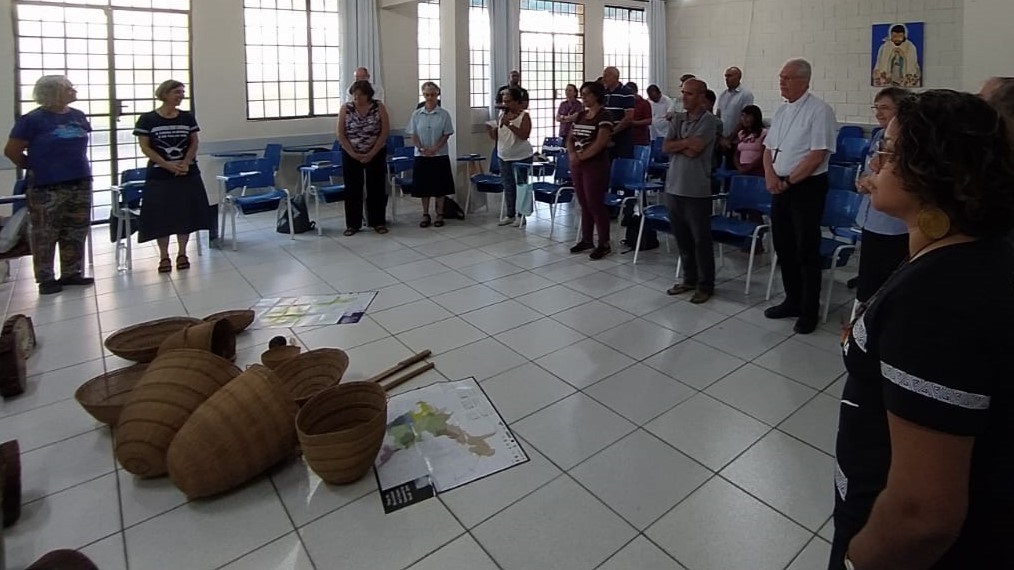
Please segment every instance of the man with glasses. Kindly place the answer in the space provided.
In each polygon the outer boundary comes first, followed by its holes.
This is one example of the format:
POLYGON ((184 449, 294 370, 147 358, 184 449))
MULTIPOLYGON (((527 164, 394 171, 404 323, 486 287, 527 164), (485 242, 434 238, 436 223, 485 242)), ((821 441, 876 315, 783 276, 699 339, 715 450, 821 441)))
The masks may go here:
POLYGON ((820 223, 828 190, 828 167, 830 156, 835 150, 837 125, 834 113, 829 105, 809 92, 812 67, 805 59, 791 59, 784 64, 779 74, 780 94, 788 101, 775 112, 766 140, 763 158, 766 186, 772 196, 772 236, 781 271, 786 297, 782 303, 765 310, 765 317, 773 319, 796 317, 795 332, 805 334, 813 332, 818 324, 821 273, 820 242, 821 236, 820 223))

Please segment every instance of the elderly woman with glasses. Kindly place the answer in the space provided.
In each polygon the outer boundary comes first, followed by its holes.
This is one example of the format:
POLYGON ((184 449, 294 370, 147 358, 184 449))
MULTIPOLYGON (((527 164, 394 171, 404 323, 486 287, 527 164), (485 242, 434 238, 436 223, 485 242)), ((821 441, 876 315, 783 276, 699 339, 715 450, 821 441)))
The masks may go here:
POLYGON ((68 79, 60 74, 41 77, 35 84, 32 96, 39 107, 16 119, 3 153, 19 168, 26 170, 27 197, 31 229, 29 237, 33 256, 34 271, 39 293, 45 295, 60 292, 65 285, 91 285, 95 279, 83 276, 83 258, 86 238, 89 232, 92 197, 92 175, 87 153, 91 127, 83 111, 69 107, 77 98, 77 91, 68 79), (54 257, 57 243, 60 249, 60 279, 55 278, 54 257))
POLYGON ((834 535, 829 569, 970 569, 1007 567, 1014 558, 1014 365, 1010 355, 1014 342, 1014 249, 1004 238, 1014 225, 1014 157, 1002 117, 986 102, 971 94, 936 89, 901 99, 873 159, 868 187, 874 208, 903 221, 908 228, 908 259, 860 308, 842 343, 848 376, 841 401, 836 449, 834 535))
MULTIPOLYGON (((866 302, 875 291, 885 282, 888 277, 904 260, 908 253, 908 229, 904 222, 874 208, 869 197, 870 172, 868 163, 861 173, 856 188, 865 195, 860 207, 856 222, 858 227, 862 228, 862 246, 856 283, 856 299, 858 303, 866 302)), ((910 93, 906 89, 895 87, 887 87, 877 93, 872 108, 875 117, 881 128, 872 138, 870 158, 874 157, 874 151, 882 145, 886 127, 897 112, 898 102, 910 93)))
POLYGON ((406 131, 415 149, 413 173, 412 196, 421 198, 423 215, 419 225, 424 228, 431 226, 440 227, 444 225, 444 205, 446 196, 454 193, 454 183, 447 143, 454 131, 450 113, 439 106, 440 88, 433 82, 425 82, 420 89, 424 98, 423 105, 415 110, 411 116, 406 131), (435 221, 429 215, 430 198, 434 198, 434 207, 435 221))

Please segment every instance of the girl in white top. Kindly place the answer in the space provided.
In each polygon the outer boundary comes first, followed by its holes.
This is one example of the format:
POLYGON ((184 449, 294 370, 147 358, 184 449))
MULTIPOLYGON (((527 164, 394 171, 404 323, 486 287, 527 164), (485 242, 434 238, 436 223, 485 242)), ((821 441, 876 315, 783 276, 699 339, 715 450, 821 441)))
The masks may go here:
POLYGON ((523 106, 521 90, 517 88, 511 88, 504 94, 503 101, 506 110, 500 116, 498 128, 489 130, 490 137, 496 141, 498 156, 500 160, 500 173, 503 181, 506 216, 500 220, 500 225, 511 225, 519 227, 526 225, 526 215, 531 213, 531 201, 517 195, 517 180, 513 165, 518 162, 531 163, 534 152, 531 144, 528 139, 532 128, 531 118, 523 106), (518 208, 517 204, 528 204, 527 208, 518 208))

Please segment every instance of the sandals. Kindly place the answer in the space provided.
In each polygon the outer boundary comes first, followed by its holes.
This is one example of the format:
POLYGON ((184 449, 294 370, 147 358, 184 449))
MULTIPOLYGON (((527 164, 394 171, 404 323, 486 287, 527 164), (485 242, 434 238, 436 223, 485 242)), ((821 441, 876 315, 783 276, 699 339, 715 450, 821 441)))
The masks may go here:
POLYGON ((437 214, 436 219, 433 224, 434 227, 443 227, 444 225, 444 220, 443 215, 437 214))
POLYGON ((343 233, 343 235, 347 237, 355 235, 359 230, 358 228, 347 228, 343 233))
POLYGON ((388 228, 386 226, 380 225, 381 226, 376 226, 374 229, 377 234, 382 234, 380 235, 386 234, 389 232, 388 228))
POLYGON ((172 268, 172 261, 168 258, 162 258, 159 262, 157 269, 158 273, 167 273, 171 272, 172 268))
POLYGON ((421 228, 426 228, 430 226, 431 224, 431 219, 429 215, 428 214, 424 214, 422 219, 419 224, 420 229, 421 228))
POLYGON ((184 270, 190 268, 190 263, 188 258, 186 254, 182 254, 177 256, 176 261, 176 266, 177 270, 184 270))

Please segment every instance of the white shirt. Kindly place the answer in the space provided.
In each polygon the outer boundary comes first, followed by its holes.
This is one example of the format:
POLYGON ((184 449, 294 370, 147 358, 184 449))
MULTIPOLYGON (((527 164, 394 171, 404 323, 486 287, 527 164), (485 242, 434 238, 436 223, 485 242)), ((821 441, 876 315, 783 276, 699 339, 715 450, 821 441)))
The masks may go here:
POLYGON ((741 85, 733 90, 728 89, 721 93, 718 99, 717 104, 718 111, 717 116, 723 120, 723 136, 727 138, 733 135, 736 131, 742 111, 746 106, 754 104, 754 97, 751 91, 741 85))
POLYGON ((650 135, 652 139, 666 136, 668 132, 669 121, 665 118, 672 104, 672 99, 662 94, 658 102, 655 102, 648 98, 652 111, 652 121, 650 127, 650 135))
POLYGON ((837 123, 834 112, 829 105, 808 91, 794 102, 786 102, 777 109, 772 119, 764 145, 772 154, 774 171, 779 176, 788 176, 791 172, 811 150, 825 150, 830 151, 812 175, 822 174, 827 171, 830 155, 836 151, 836 141, 837 123))
MULTIPOLYGON (((505 161, 512 161, 523 160, 533 156, 533 148, 529 140, 520 138, 506 126, 499 126, 498 131, 497 150, 499 158, 505 161)), ((515 128, 520 128, 522 123, 523 117, 529 112, 524 110, 516 117, 508 123, 515 128)))

